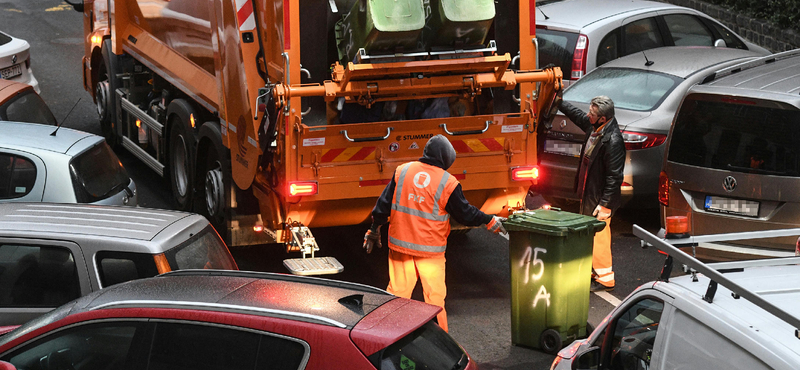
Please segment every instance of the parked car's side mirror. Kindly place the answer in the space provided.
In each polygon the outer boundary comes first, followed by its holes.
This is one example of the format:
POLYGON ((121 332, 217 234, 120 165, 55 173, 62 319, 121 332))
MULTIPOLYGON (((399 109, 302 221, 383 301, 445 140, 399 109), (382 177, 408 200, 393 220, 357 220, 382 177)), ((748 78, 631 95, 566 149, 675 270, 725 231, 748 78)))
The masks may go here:
POLYGON ((0 361, 0 370, 16 370, 16 367, 12 364, 8 362, 2 361, 0 361))
POLYGON ((600 362, 600 353, 601 347, 597 346, 594 346, 589 348, 585 351, 577 355, 575 359, 572 363, 572 370, 597 370, 600 362))
POLYGON ((63 0, 67 3, 72 6, 75 10, 79 12, 83 12, 84 10, 84 5, 83 0, 75 0, 71 1, 67 0, 63 0))
POLYGON ((727 47, 727 46, 726 42, 722 39, 718 39, 714 42, 714 46, 717 47, 727 47))

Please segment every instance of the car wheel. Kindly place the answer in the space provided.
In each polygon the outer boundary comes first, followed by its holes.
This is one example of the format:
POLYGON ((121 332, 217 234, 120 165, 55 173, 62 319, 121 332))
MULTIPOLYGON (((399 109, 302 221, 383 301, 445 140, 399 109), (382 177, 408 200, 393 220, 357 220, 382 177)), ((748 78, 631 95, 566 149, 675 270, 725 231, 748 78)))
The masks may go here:
POLYGON ((548 329, 541 333, 539 342, 539 346, 541 350, 549 354, 555 355, 562 347, 562 340, 559 332, 553 329, 548 329))
POLYGON ((188 211, 192 209, 193 180, 192 174, 193 160, 194 137, 188 134, 185 124, 184 124, 176 114, 170 121, 169 152, 169 175, 170 183, 173 195, 179 210, 188 211))

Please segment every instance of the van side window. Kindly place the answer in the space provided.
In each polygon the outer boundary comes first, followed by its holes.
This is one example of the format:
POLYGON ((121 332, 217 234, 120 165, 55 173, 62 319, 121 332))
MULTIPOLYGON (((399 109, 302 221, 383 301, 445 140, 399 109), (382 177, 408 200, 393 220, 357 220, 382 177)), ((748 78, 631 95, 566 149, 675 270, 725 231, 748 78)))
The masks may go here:
POLYGON ((55 307, 63 304, 80 296, 80 288, 74 258, 68 249, 56 247, 6 244, 0 246, 0 307, 55 307))
POLYGON ((619 49, 619 29, 616 29, 604 37, 601 41, 598 47, 596 65, 599 66, 605 63, 615 59, 619 57, 620 50, 619 49))
POLYGON ((704 22, 708 27, 709 25, 716 30, 729 48, 735 48, 744 50, 748 50, 747 46, 736 36, 732 35, 734 34, 728 30, 715 22, 703 19, 704 22))
POLYGON ((28 159, 4 153, 0 153, 0 199, 9 199, 18 198, 27 195, 32 189, 35 183, 37 171, 35 164, 28 159))
POLYGON ((714 42, 713 36, 708 28, 694 16, 682 14, 664 15, 664 20, 672 36, 673 40, 675 46, 712 46, 714 42))
POLYGON ((655 18, 647 18, 636 21, 624 26, 624 38, 625 52, 623 56, 642 51, 658 47, 665 46, 664 42, 659 31, 655 18))
POLYGON ((142 253, 114 252, 103 251, 97 253, 97 258, 98 272, 101 284, 103 288, 116 284, 137 279, 156 276, 158 273, 154 258, 152 255, 142 253))
POLYGON ((703 369, 723 367, 752 370, 773 369, 763 363, 760 359, 744 349, 737 343, 730 340, 704 323, 699 321, 680 310, 676 309, 671 317, 671 329, 665 338, 666 344, 662 356, 663 362, 659 368, 668 369, 703 369), (720 353, 708 350, 713 348, 725 348, 724 359, 720 357, 720 353))
POLYGON ((662 301, 651 298, 647 298, 636 303, 622 314, 615 318, 613 339, 612 343, 610 368, 617 370, 633 370, 649 368, 652 353, 664 305, 662 301))

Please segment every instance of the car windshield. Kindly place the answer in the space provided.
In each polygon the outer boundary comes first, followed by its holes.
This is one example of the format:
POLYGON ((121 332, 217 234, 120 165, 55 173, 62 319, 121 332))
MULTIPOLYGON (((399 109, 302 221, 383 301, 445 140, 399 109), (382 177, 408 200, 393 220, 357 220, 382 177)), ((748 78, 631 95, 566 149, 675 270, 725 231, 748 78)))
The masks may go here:
POLYGON ((596 69, 570 86, 564 93, 564 100, 588 103, 596 96, 605 95, 612 99, 616 108, 638 111, 651 111, 657 108, 675 87, 683 81, 681 78, 671 75, 640 70, 615 68, 601 68, 596 69))
POLYGON ((413 369, 444 370, 458 370, 466 368, 468 361, 467 355, 456 342, 433 321, 430 321, 421 327, 388 347, 369 356, 370 362, 379 370, 413 369))
POLYGON ((573 52, 577 43, 578 34, 574 33, 544 29, 536 29, 536 35, 539 46, 539 57, 540 65, 545 66, 551 64, 560 67, 564 76, 570 76, 572 67, 573 52))
POLYGON ((78 203, 93 203, 107 198, 118 193, 127 187, 131 181, 126 171, 117 157, 108 145, 104 141, 99 143, 71 160, 70 167, 76 196, 78 203))
POLYGON ((13 121, 33 123, 42 123, 52 125, 56 125, 56 120, 52 113, 41 97, 32 90, 30 90, 13 99, 2 108, 5 110, 5 118, 9 121, 13 121))
POLYGON ((209 225, 201 232, 193 236, 183 243, 165 252, 165 256, 174 270, 191 269, 213 269, 236 270, 237 267, 227 247, 213 227, 209 225))
POLYGON ((800 140, 800 111, 795 108, 783 109, 773 106, 759 106, 755 101, 747 100, 715 101, 701 100, 703 96, 694 96, 686 99, 675 122, 668 154, 668 161, 695 166, 724 170, 780 176, 800 176, 800 149, 797 145, 800 140))

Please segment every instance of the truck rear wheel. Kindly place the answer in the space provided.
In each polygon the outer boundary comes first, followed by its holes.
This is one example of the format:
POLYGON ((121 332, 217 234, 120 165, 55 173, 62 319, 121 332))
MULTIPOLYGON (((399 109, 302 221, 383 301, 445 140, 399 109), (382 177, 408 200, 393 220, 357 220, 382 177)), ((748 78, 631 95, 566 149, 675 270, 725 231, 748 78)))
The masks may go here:
POLYGON ((197 163, 197 187, 204 189, 202 212, 224 238, 227 233, 227 211, 226 207, 228 198, 226 192, 230 185, 230 181, 225 176, 230 173, 230 161, 226 149, 223 145, 217 122, 207 122, 200 128, 197 163))
POLYGON ((102 45, 101 55, 102 59, 98 67, 97 82, 95 86, 95 103, 101 126, 101 132, 107 143, 113 147, 120 143, 116 130, 115 123, 117 119, 116 114, 116 107, 113 93, 117 85, 116 81, 109 78, 116 73, 117 63, 116 56, 111 51, 111 45, 110 40, 105 40, 102 45))
POLYGON ((194 137, 189 135, 187 131, 186 126, 176 114, 170 119, 169 152, 169 176, 173 197, 177 204, 177 209, 185 211, 190 211, 192 207, 193 183, 193 159, 194 137))

